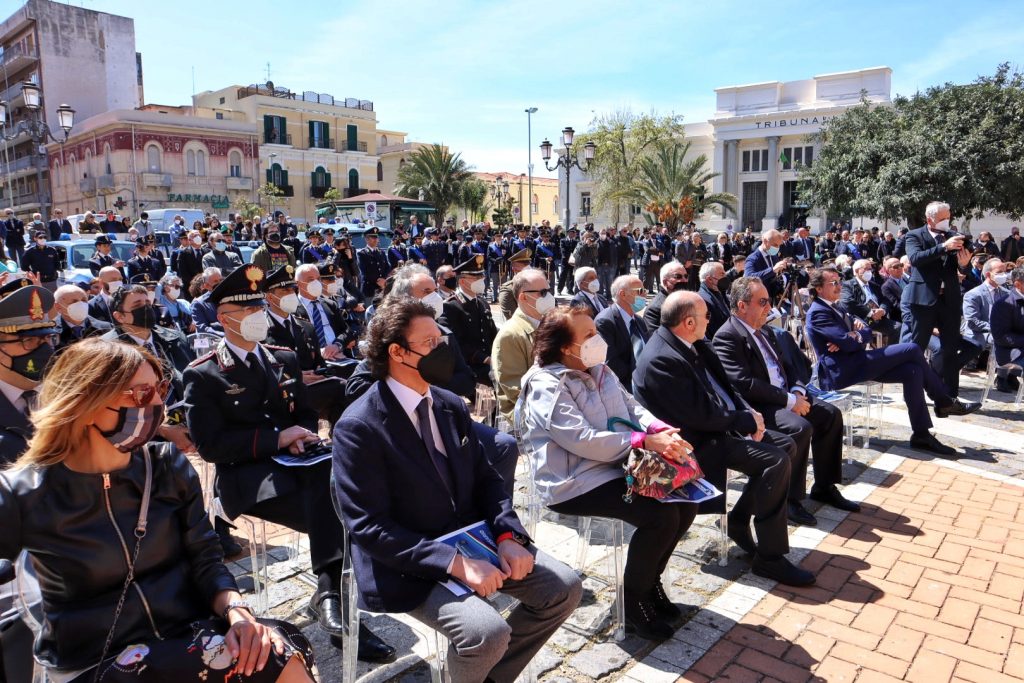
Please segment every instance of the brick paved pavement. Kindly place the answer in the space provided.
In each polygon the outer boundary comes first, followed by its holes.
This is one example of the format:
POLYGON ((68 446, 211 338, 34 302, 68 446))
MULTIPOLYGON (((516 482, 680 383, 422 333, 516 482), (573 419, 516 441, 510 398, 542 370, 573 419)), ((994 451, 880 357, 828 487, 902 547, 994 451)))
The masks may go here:
MULTIPOLYGON (((609 549, 597 538, 588 553, 585 603, 534 661, 545 683, 590 680, 654 683, 678 680, 901 680, 1007 680, 1024 676, 1024 618, 1020 610, 1024 571, 1021 547, 1024 515, 1019 489, 998 479, 1024 479, 1024 422, 1007 395, 997 393, 982 413, 959 419, 935 420, 940 439, 962 450, 959 462, 936 461, 903 448, 909 436, 905 410, 895 387, 887 387, 884 437, 845 451, 844 476, 847 495, 868 501, 864 514, 852 517, 808 503, 820 521, 817 529, 792 528, 793 558, 823 569, 818 586, 798 591, 776 589, 773 583, 754 576, 734 547, 727 567, 718 567, 715 518, 700 517, 674 555, 664 581, 675 602, 690 606, 673 640, 660 645, 632 637, 621 643, 612 641, 606 624, 612 592, 600 578, 609 549), (953 516, 953 494, 965 499, 953 516), (942 672, 952 664, 954 675, 942 679, 942 672), (959 492, 971 483, 966 497, 959 492)), ((283 549, 290 537, 268 526, 272 551, 271 615, 293 620, 313 638, 322 681, 340 681, 340 655, 300 612, 313 590, 301 572, 309 566, 308 551, 289 562, 283 549)), ((365 681, 429 681, 422 658, 428 656, 426 630, 400 616, 363 615, 372 628, 398 648, 400 661, 386 667, 359 666, 365 681)), ((576 532, 564 521, 541 523, 541 546, 570 563, 575 556, 576 532)), ((964 376, 963 397, 979 398, 982 376, 964 376)), ((229 564, 245 586, 248 560, 244 557, 229 564)), ((734 481, 729 494, 733 500, 741 483, 734 481)))

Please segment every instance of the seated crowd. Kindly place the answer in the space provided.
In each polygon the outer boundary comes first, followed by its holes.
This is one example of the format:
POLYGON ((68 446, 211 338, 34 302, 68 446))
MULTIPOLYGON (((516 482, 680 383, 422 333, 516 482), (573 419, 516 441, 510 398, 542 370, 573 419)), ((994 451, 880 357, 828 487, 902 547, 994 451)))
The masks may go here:
MULTIPOLYGON (((981 405, 958 398, 960 370, 986 352, 995 358, 997 391, 1017 390, 1024 347, 1024 266, 1002 259, 990 236, 978 247, 948 228, 949 206, 934 202, 924 227, 896 236, 831 230, 816 241, 803 228, 791 239, 782 231, 723 233, 708 248, 688 232, 609 233, 626 267, 609 266, 600 255, 609 234, 515 231, 488 244, 484 230, 443 233, 414 224, 385 252, 374 227, 361 250, 311 229, 301 248, 283 217, 258 229, 263 242, 247 265, 231 247, 231 229, 183 230, 169 270, 160 271, 145 237, 130 264, 111 258, 107 235, 97 235, 94 279, 48 288, 33 271, 0 287, 0 509, 0 557, 39 579, 43 625, 34 635, 9 612, 10 590, 0 589, 5 622, 0 671, 13 683, 31 673, 29 639, 50 681, 133 680, 148 667, 151 681, 241 675, 257 681, 312 681, 313 647, 294 625, 253 614, 222 560, 241 551, 228 521, 246 514, 308 535, 314 589, 305 610, 338 649, 343 646, 342 567, 350 559, 363 610, 408 614, 448 637, 448 666, 455 681, 513 681, 581 601, 578 574, 540 548, 512 506, 517 464, 522 456, 539 503, 557 513, 618 519, 633 527, 623 577, 626 629, 648 639, 669 639, 683 614, 663 582, 668 561, 699 513, 726 513, 725 495, 700 504, 667 504, 633 491, 622 466, 632 454, 651 452, 725 490, 731 470, 747 477, 723 523, 757 575, 796 587, 815 583, 814 573, 789 561, 789 525, 817 525, 805 498, 848 512, 861 509, 841 492, 845 416, 827 395, 870 380, 901 385, 911 428, 910 447, 945 455, 957 453, 930 433, 935 418, 966 415, 981 405), (490 562, 438 538, 482 520, 497 547, 490 562), (780 304, 806 307, 797 335, 773 323, 780 304), (206 491, 186 455, 196 455, 216 473, 212 491, 206 491), (506 618, 486 598, 500 590, 519 601, 506 618), (494 421, 470 413, 488 394, 496 398, 494 421), (212 523, 203 503, 215 496, 223 513, 212 523), (493 318, 487 291, 503 310, 503 325, 493 318), (451 578, 469 587, 463 596, 444 586, 451 578), (557 306, 555 294, 568 284, 569 304, 557 306), (629 243, 643 247, 630 272, 629 243)), ((372 663, 394 660, 395 649, 360 624, 358 657, 372 663)))

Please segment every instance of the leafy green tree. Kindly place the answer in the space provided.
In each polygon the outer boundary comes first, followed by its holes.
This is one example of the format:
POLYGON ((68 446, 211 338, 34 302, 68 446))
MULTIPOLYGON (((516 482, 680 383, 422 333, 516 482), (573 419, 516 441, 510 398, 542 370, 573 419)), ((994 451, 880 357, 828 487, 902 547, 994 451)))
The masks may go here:
POLYGON ((801 199, 828 212, 908 222, 912 226, 924 225, 924 208, 930 200, 949 201, 953 218, 968 223, 988 211, 1002 212, 1017 220, 1024 210, 1024 104, 1024 76, 1002 64, 993 75, 965 85, 947 83, 908 97, 896 97, 891 106, 882 106, 866 101, 832 120, 812 139, 822 142, 822 148, 813 166, 800 171, 801 199))
POLYGON ((462 186, 458 203, 460 207, 464 209, 469 218, 470 222, 477 222, 483 219, 489 206, 489 189, 487 183, 477 177, 470 177, 462 186))
POLYGON ((257 189, 257 193, 262 201, 266 201, 269 205, 271 211, 275 209, 278 199, 284 195, 284 191, 274 183, 270 182, 266 182, 257 189))
POLYGON ((595 157, 588 168, 588 173, 594 182, 593 197, 596 212, 610 211, 613 222, 619 224, 627 214, 626 194, 639 178, 641 163, 661 144, 675 139, 682 140, 683 136, 682 116, 674 114, 660 115, 654 112, 647 114, 635 114, 627 108, 592 120, 589 132, 577 136, 573 146, 580 149, 588 140, 596 144, 595 157))
POLYGON ((258 203, 252 202, 244 195, 240 195, 235 199, 234 207, 236 214, 240 214, 243 218, 248 219, 260 214, 260 206, 258 203))
POLYGON ((491 218, 494 224, 499 228, 503 228, 513 222, 513 214, 509 206, 504 206, 492 213, 491 218))
POLYGON ((325 192, 323 198, 324 201, 336 201, 341 199, 341 191, 336 187, 329 187, 325 192))
POLYGON ((658 142, 650 152, 638 160, 636 176, 631 185, 618 193, 616 197, 641 206, 647 223, 662 222, 673 232, 681 223, 689 222, 696 215, 706 210, 720 210, 726 208, 735 211, 737 197, 729 193, 706 193, 706 189, 711 180, 719 174, 709 171, 707 156, 702 154, 688 161, 686 157, 692 143, 672 139, 658 142))
POLYGON ((406 164, 399 169, 396 189, 399 195, 407 197, 419 197, 421 192, 424 200, 430 203, 435 209, 435 225, 443 225, 449 208, 458 204, 461 195, 462 185, 472 177, 469 167, 458 153, 453 155, 446 147, 436 143, 416 150, 407 157, 406 164))

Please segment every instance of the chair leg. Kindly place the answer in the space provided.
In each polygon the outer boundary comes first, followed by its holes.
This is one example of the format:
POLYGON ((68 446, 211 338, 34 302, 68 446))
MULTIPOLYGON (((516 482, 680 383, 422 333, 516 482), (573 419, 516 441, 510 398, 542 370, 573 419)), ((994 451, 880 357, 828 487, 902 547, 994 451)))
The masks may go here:
POLYGON ((435 630, 433 639, 435 656, 431 665, 431 678, 434 683, 451 683, 450 673, 447 666, 447 655, 449 647, 449 641, 441 632, 435 630))
POLYGON ((615 584, 614 625, 613 623, 614 640, 622 642, 625 638, 625 615, 624 592, 624 562, 623 557, 624 529, 622 520, 610 520, 612 527, 612 543, 613 549, 612 556, 615 584))
POLYGON ((577 546, 576 568, 581 572, 585 571, 587 551, 590 545, 591 537, 591 518, 582 516, 578 518, 579 522, 579 534, 577 546))
POLYGON ((359 615, 357 605, 357 589, 351 557, 351 551, 347 529, 342 525, 343 530, 342 543, 344 553, 340 586, 342 591, 344 616, 347 629, 344 635, 344 646, 342 654, 342 683, 354 683, 356 679, 358 650, 359 615))
MULTIPOLYGON (((726 567, 728 563, 729 541, 727 533, 728 529, 728 520, 727 513, 723 512, 720 517, 720 532, 719 536, 718 561, 719 566, 726 567)), ((723 492, 723 496, 728 494, 723 492)))

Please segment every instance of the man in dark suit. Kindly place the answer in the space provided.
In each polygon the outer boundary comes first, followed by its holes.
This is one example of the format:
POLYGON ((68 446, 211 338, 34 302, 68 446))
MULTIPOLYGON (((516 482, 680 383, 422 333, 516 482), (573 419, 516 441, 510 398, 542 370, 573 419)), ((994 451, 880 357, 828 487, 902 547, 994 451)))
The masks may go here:
POLYGON ((667 297, 674 291, 681 291, 685 289, 687 276, 685 266, 674 260, 662 265, 658 273, 659 291, 645 308, 643 316, 649 330, 653 331, 661 325, 661 310, 667 297))
POLYGON ((112 324, 96 319, 88 314, 88 305, 87 296, 83 290, 76 285, 63 285, 56 290, 54 294, 57 317, 55 321, 57 336, 56 350, 60 350, 81 339, 88 337, 102 335, 112 329, 112 324))
POLYGON ((866 322, 872 331, 881 333, 889 344, 898 342, 901 327, 890 319, 883 304, 885 300, 880 286, 872 279, 873 273, 871 260, 861 259, 853 263, 853 277, 843 283, 840 302, 851 315, 866 322))
POLYGON ((560 256, 558 286, 557 289, 559 294, 566 290, 570 295, 575 294, 575 282, 573 278, 574 264, 568 263, 579 243, 578 230, 574 227, 570 227, 566 232, 566 236, 559 241, 559 250, 560 256))
POLYGON ((813 261, 815 257, 815 241, 810 235, 807 227, 802 227, 797 230, 797 235, 790 240, 791 250, 791 254, 797 261, 813 261))
POLYGON ((884 278, 880 287, 882 298, 881 304, 890 320, 902 324, 902 312, 901 303, 902 293, 906 283, 903 277, 904 266, 900 259, 891 256, 886 258, 883 264, 884 278))
POLYGON ((89 316, 107 323, 113 326, 114 322, 112 315, 111 297, 125 284, 120 270, 111 266, 100 269, 98 279, 102 287, 101 291, 90 299, 88 309, 89 316))
POLYGON ((322 279, 327 276, 336 277, 333 264, 326 263, 321 266, 314 264, 303 264, 295 269, 295 280, 297 287, 299 305, 293 314, 296 319, 309 323, 323 359, 327 361, 339 361, 351 355, 355 342, 341 308, 333 301, 322 279))
POLYGON ((73 227, 69 220, 65 218, 62 210, 58 208, 53 210, 53 218, 49 221, 48 226, 49 237, 50 241, 57 241, 61 240, 61 236, 66 234, 70 236, 73 232, 73 227))
POLYGON ((191 313, 197 332, 223 336, 223 330, 217 318, 215 305, 210 301, 210 293, 222 282, 223 276, 219 268, 211 267, 206 269, 201 273, 202 277, 200 288, 201 294, 191 302, 191 313))
MULTIPOLYGON (((290 468, 273 461, 278 454, 300 455, 320 446, 315 413, 309 408, 297 358, 291 350, 259 344, 269 324, 264 310, 263 271, 249 264, 233 271, 211 292, 210 301, 215 307, 225 335, 214 351, 196 360, 184 373, 187 425, 202 459, 217 465, 216 489, 226 514, 232 518, 244 513, 309 534, 312 568, 319 581, 308 608, 338 648, 345 626, 340 605, 343 531, 333 509, 329 484, 330 464, 328 460, 290 468), (260 326, 242 322, 250 318, 263 320, 260 326)), ((394 657, 394 650, 361 627, 359 657, 384 662, 394 657)))
POLYGON ((750 479, 728 517, 728 534, 741 549, 753 555, 753 572, 789 585, 807 585, 814 582, 814 574, 791 564, 785 555, 789 550, 786 497, 790 482, 791 454, 777 444, 785 444, 790 452, 795 448, 793 441, 782 435, 774 436, 766 434, 764 418, 733 390, 727 374, 715 354, 704 340, 708 317, 707 305, 695 292, 673 292, 666 300, 661 313, 662 325, 653 333, 642 354, 633 377, 635 397, 658 418, 680 428, 682 436, 695 447, 695 456, 706 475, 723 487, 727 468, 745 473, 750 479), (749 529, 752 517, 757 537, 756 544, 749 529))
POLYGON ((947 233, 950 214, 949 205, 941 202, 931 202, 926 209, 927 226, 909 231, 906 237, 906 252, 913 267, 909 283, 904 290, 901 303, 904 309, 901 341, 913 343, 923 350, 927 348, 933 330, 938 328, 940 346, 942 350, 942 379, 953 396, 958 394, 961 365, 958 359, 962 305, 959 270, 970 262, 971 252, 965 245, 965 235, 947 233))
POLYGON ((589 309, 592 317, 595 317, 609 306, 608 302, 600 292, 600 283, 597 272, 593 267, 577 267, 575 271, 574 276, 577 291, 570 303, 574 306, 582 306, 589 309))
POLYGON ((734 282, 730 295, 731 316, 714 337, 714 348, 735 388, 750 405, 764 416, 766 427, 787 434, 795 441, 797 448, 796 458, 792 463, 788 500, 790 521, 814 526, 817 520, 801 505, 805 494, 808 457, 813 448, 815 482, 810 493, 811 498, 848 511, 859 511, 860 506, 845 499, 836 487, 841 481, 843 426, 842 412, 831 404, 813 399, 798 378, 800 371, 789 363, 773 332, 763 329, 771 308, 766 289, 757 279, 744 277, 734 282))
POLYGON ((957 451, 940 443, 930 432, 932 424, 924 398, 926 392, 933 401, 936 416, 942 418, 954 415, 964 415, 981 408, 977 402, 963 402, 951 396, 941 380, 926 363, 921 348, 903 343, 867 351, 864 346, 872 334, 864 322, 851 316, 840 303, 840 277, 835 268, 825 267, 812 274, 810 285, 814 298, 807 313, 806 334, 818 360, 818 382, 823 390, 838 390, 866 381, 890 382, 902 385, 912 430, 910 447, 951 456, 957 451))
POLYGON ((626 391, 632 393, 632 375, 639 357, 651 334, 639 313, 644 309, 646 293, 639 278, 632 275, 623 275, 614 280, 611 287, 613 304, 607 307, 596 316, 595 323, 597 330, 608 346, 606 363, 616 376, 626 391))
POLYGON ((1000 391, 1013 392, 1018 391, 1020 369, 1003 367, 1010 363, 1021 366, 1024 353, 1024 267, 1018 266, 1011 271, 1010 278, 1013 287, 1006 295, 998 298, 992 305, 990 317, 990 329, 998 370, 996 389, 1000 391))
POLYGON ((319 375, 315 371, 327 369, 327 364, 321 353, 314 328, 309 321, 294 315, 301 307, 298 295, 298 288, 294 278, 295 268, 286 264, 269 273, 265 280, 266 299, 270 324, 267 340, 269 344, 286 348, 295 352, 300 366, 309 404, 319 417, 335 424, 345 405, 344 398, 345 380, 339 377, 319 375))
POLYGON ((385 280, 391 269, 386 254, 378 247, 380 230, 376 227, 372 227, 364 233, 366 246, 356 251, 357 266, 359 271, 359 285, 361 293, 369 300, 384 288, 385 280))
POLYGON ((725 270, 721 262, 707 262, 701 268, 698 276, 701 282, 698 292, 707 305, 710 317, 706 334, 709 340, 713 339, 719 329, 730 316, 729 305, 727 296, 719 290, 719 282, 725 278, 725 270))
POLYGON ((188 233, 188 243, 178 255, 175 272, 179 275, 184 285, 184 292, 189 301, 193 301, 190 286, 195 277, 204 271, 202 263, 203 253, 201 248, 202 242, 201 234, 194 230, 188 233))
POLYGON ((497 330, 488 305, 482 297, 485 291, 484 270, 484 257, 476 253, 472 258, 454 268, 458 278, 455 296, 443 303, 443 312, 438 322, 452 331, 458 342, 467 363, 473 371, 478 383, 490 386, 491 353, 497 330))
POLYGON ((790 263, 789 259, 782 258, 779 251, 784 239, 780 232, 774 229, 769 229, 762 234, 761 245, 746 258, 744 271, 746 276, 759 278, 766 287, 773 302, 783 294, 786 284, 784 272, 790 263))
POLYGON ((428 354, 449 353, 431 307, 417 301, 400 300, 378 309, 369 326, 367 360, 377 382, 348 408, 334 429, 334 479, 343 521, 350 534, 360 606, 376 612, 404 612, 444 634, 451 642, 446 660, 454 681, 513 681, 577 605, 583 589, 574 571, 535 547, 517 517, 500 476, 484 458, 462 398, 431 385, 418 368, 428 354), (497 546, 495 562, 473 558, 436 538, 478 521, 484 521, 497 546), (500 590, 520 600, 507 622, 484 598, 500 590), (471 592, 457 597, 442 584, 453 578, 468 586, 471 592))
POLYGON ((26 248, 26 228, 24 222, 17 218, 12 208, 5 209, 5 221, 3 221, 4 243, 9 258, 20 264, 21 260, 26 248))
POLYGON ((1012 226, 1009 235, 1001 242, 1000 249, 1000 253, 1004 261, 1014 263, 1019 258, 1024 255, 1024 240, 1021 239, 1019 227, 1012 226))

